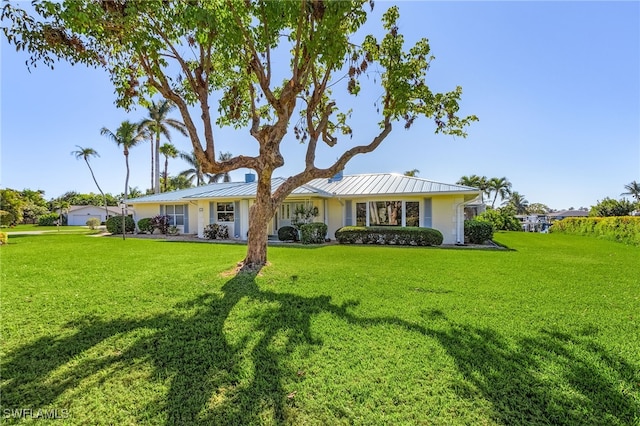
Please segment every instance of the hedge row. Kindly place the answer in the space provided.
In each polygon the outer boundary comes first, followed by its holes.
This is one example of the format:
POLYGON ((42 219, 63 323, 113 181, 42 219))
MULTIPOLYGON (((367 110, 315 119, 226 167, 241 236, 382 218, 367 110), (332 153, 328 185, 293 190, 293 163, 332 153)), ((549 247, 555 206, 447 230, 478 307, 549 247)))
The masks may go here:
POLYGON ((488 240, 492 239, 494 231, 494 227, 493 223, 481 220, 472 219, 470 220, 465 220, 464 225, 464 231, 465 239, 474 244, 481 244, 488 240))
POLYGON ((336 240, 342 244, 352 244, 356 243, 369 244, 385 244, 426 246, 441 245, 443 241, 443 236, 441 232, 432 228, 414 227, 375 227, 347 226, 337 230, 335 234, 336 240))
POLYGON ((611 217, 594 217, 566 218, 560 221, 554 222, 549 231, 553 232, 591 236, 623 243, 640 246, 640 217, 634 216, 613 216, 611 217))

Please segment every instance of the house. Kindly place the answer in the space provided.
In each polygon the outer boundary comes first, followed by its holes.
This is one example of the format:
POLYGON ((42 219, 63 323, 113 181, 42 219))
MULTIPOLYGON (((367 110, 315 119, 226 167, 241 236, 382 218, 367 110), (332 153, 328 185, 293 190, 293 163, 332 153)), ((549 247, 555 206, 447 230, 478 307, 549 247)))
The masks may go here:
MULTIPOLYGON (((293 191, 280 207, 268 227, 269 235, 276 235, 279 227, 291 225, 295 210, 300 207, 315 207, 318 213, 313 221, 325 223, 328 227, 328 238, 333 239, 336 229, 349 225, 374 226, 417 226, 434 228, 442 232, 445 245, 464 242, 464 205, 481 202, 481 191, 475 188, 453 184, 446 184, 420 178, 388 173, 381 174, 337 175, 329 179, 315 179, 293 191)), ((128 200, 133 207, 135 221, 160 214, 168 215, 172 224, 183 234, 196 234, 203 239, 205 225, 215 223, 229 227, 229 235, 238 240, 247 240, 249 209, 255 199, 257 185, 254 174, 247 174, 244 182, 215 183, 207 185, 128 200)), ((285 178, 273 178, 272 191, 284 182, 285 178)))
POLYGON ((568 217, 585 217, 589 216, 589 212, 585 210, 564 210, 556 212, 548 213, 547 216, 548 220, 551 222, 558 220, 561 220, 568 217))
POLYGON ((69 207, 67 214, 67 225, 85 226, 88 219, 95 218, 99 220, 103 224, 109 217, 121 215, 121 210, 116 207, 107 207, 109 214, 107 218, 104 206, 82 205, 74 205, 69 207))
POLYGON ((546 214, 530 214, 528 215, 515 215, 516 219, 520 221, 523 231, 528 232, 547 232, 550 225, 546 214))

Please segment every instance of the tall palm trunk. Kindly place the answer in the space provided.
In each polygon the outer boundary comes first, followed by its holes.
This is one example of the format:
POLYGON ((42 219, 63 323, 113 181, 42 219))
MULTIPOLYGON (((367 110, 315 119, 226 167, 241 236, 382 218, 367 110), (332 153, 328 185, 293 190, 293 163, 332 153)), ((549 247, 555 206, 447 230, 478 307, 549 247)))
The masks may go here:
POLYGON ((130 173, 128 158, 129 153, 127 148, 125 146, 124 152, 126 167, 126 168, 125 189, 123 195, 124 195, 123 200, 125 204, 125 211, 126 209, 126 202, 128 198, 128 185, 130 173))
POLYGON ((160 138, 160 133, 159 129, 156 133, 155 148, 155 178, 154 193, 160 193, 160 162, 159 158, 160 138))
POLYGON ((168 156, 165 156, 164 173, 164 177, 163 192, 166 192, 167 190, 168 172, 168 156))
POLYGON ((87 165, 90 170, 90 172, 95 183, 103 198, 103 201, 105 209, 106 216, 105 217, 105 221, 109 219, 109 214, 106 197, 104 192, 103 192, 96 179, 93 171, 87 158, 85 158, 85 161, 87 165))
POLYGON ((155 187, 155 182, 154 153, 154 146, 153 137, 150 137, 149 140, 151 152, 151 181, 150 188, 154 189, 155 187))

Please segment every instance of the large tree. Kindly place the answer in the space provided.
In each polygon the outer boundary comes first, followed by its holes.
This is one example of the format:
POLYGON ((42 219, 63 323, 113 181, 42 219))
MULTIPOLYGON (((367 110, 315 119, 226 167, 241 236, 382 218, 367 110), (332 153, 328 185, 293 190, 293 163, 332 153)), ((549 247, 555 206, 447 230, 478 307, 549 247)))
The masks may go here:
MULTIPOLYGON (((388 137, 397 121, 409 128, 419 116, 434 119, 436 133, 465 136, 464 127, 477 118, 458 116, 461 87, 445 93, 433 93, 425 80, 432 60, 429 42, 423 38, 407 50, 398 26, 399 10, 394 5, 382 14, 383 37, 364 35, 359 31, 367 20, 367 1, 255 1, 221 0, 205 2, 165 1, 67 1, 35 0, 35 9, 40 16, 35 19, 13 5, 5 5, 2 14, 14 23, 4 31, 8 41, 32 54, 28 62, 32 67, 39 63, 51 66, 59 59, 101 67, 109 72, 118 94, 117 104, 127 108, 137 101, 147 102, 157 92, 177 106, 186 127, 196 156, 205 172, 215 174, 242 168, 253 169, 257 175, 257 194, 249 214, 249 239, 244 269, 257 270, 265 264, 267 257, 267 225, 283 200, 296 188, 316 178, 328 178, 343 170, 354 156, 374 151, 388 137), (377 131, 361 134, 326 166, 316 161, 317 149, 324 144, 334 148, 342 135, 352 136, 354 131, 350 126, 350 112, 344 99, 358 95, 365 86, 378 96, 369 116, 378 120, 377 131), (257 143, 257 155, 236 155, 222 162, 215 159, 214 124, 246 128, 257 143), (306 154, 299 170, 272 192, 271 181, 274 171, 285 164, 281 145, 290 129, 306 146, 306 154), (211 116, 212 94, 219 97, 218 117, 211 116)), ((360 101, 357 106, 360 111, 365 105, 360 101)))
POLYGON ((129 161, 129 150, 135 146, 144 139, 144 133, 136 124, 124 120, 118 128, 115 133, 104 126, 101 130, 101 135, 103 135, 114 142, 118 146, 122 148, 125 159, 126 170, 125 185, 125 189, 123 195, 123 199, 126 203, 128 196, 130 170, 129 161))
POLYGON ((105 220, 109 218, 109 213, 108 209, 106 196, 99 185, 93 171, 89 161, 90 157, 99 157, 98 153, 95 149, 88 147, 86 148, 76 145, 78 149, 70 153, 78 159, 82 158, 86 163, 90 171, 92 177, 98 189, 102 196, 105 210, 105 220))
POLYGON ((152 101, 148 108, 148 117, 142 120, 139 124, 140 130, 144 129, 148 131, 149 138, 152 143, 152 149, 151 153, 152 159, 152 176, 153 182, 152 186, 155 193, 160 193, 160 165, 159 158, 161 145, 160 144, 161 135, 165 137, 167 141, 171 142, 170 128, 173 128, 185 136, 187 136, 185 125, 178 120, 170 118, 167 115, 176 107, 173 103, 165 99, 158 102, 152 101))

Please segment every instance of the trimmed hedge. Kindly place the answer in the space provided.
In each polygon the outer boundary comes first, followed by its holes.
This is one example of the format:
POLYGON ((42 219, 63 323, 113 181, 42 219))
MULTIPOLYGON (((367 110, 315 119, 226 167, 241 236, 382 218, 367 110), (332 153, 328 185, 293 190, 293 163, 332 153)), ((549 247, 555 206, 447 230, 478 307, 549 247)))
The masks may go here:
MULTIPOLYGON (((122 234, 122 216, 113 216, 108 219, 106 223, 106 227, 108 231, 112 234, 122 234)), ((125 232, 130 233, 134 232, 135 228, 135 223, 133 219, 129 216, 125 216, 125 232)))
POLYGON ((549 231, 555 233, 562 233, 591 236, 632 245, 640 246, 640 217, 634 216, 611 216, 609 217, 590 217, 566 218, 560 221, 554 222, 549 231))
POLYGON ((151 218, 143 218, 139 220, 137 225, 140 232, 151 233, 152 233, 154 229, 151 218))
POLYGON ((281 241, 298 241, 299 239, 298 231, 295 227, 291 226, 282 226, 282 227, 278 229, 277 234, 278 232, 278 239, 281 241))
POLYGON ((54 226, 58 223, 56 223, 59 219, 59 214, 57 213, 50 213, 43 215, 38 218, 38 226, 54 226))
POLYGON ((325 242, 325 238, 327 233, 327 225, 318 221, 313 223, 308 223, 300 226, 301 234, 301 240, 303 244, 321 244, 325 242))
POLYGON ((441 245, 443 241, 443 236, 441 232, 432 228, 416 227, 375 227, 347 226, 341 228, 336 231, 335 236, 337 241, 342 244, 352 244, 356 243, 369 244, 386 244, 428 246, 441 245))
POLYGON ((494 225, 489 222, 481 220, 472 219, 470 220, 464 220, 464 235, 466 240, 467 238, 469 242, 473 244, 481 244, 493 237, 494 229, 494 225))

